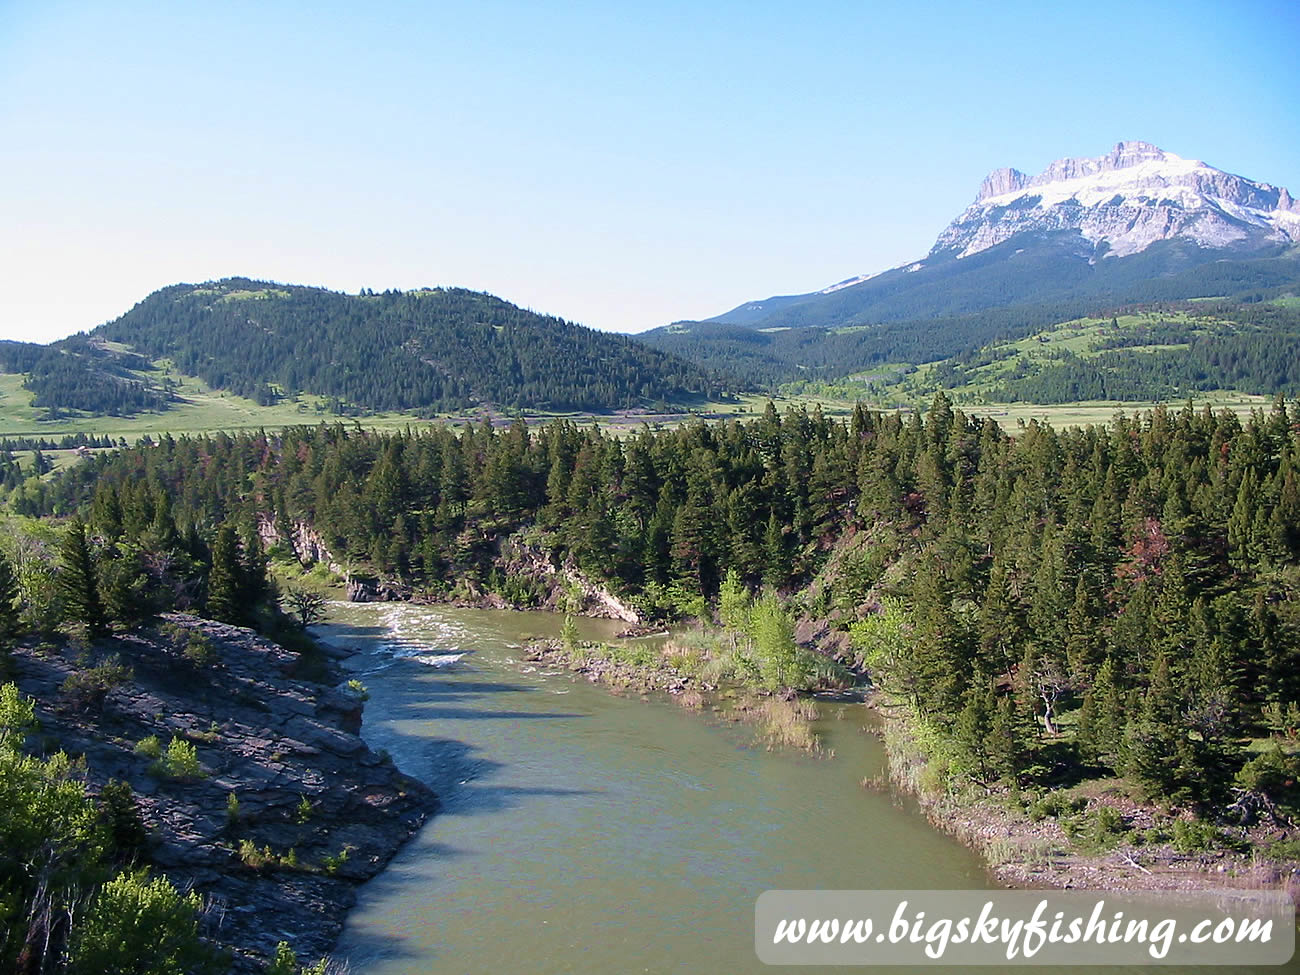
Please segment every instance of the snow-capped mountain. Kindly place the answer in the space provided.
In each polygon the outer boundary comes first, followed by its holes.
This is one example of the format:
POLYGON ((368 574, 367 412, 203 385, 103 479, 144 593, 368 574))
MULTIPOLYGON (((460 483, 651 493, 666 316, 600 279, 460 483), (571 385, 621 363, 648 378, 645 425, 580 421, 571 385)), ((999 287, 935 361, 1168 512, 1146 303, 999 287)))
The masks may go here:
POLYGON ((1063 158, 1033 177, 1014 169, 997 169, 985 178, 975 201, 942 232, 928 255, 882 272, 851 277, 812 293, 774 296, 740 305, 705 321, 754 328, 840 327, 968 315, 990 308, 1098 300, 1114 303, 1229 294, 1248 278, 1262 287, 1276 287, 1300 266, 1300 205, 1285 188, 1247 179, 1142 142, 1121 142, 1108 154, 1094 158, 1063 158))
POLYGON ((975 202, 941 233, 931 253, 953 252, 965 258, 1026 232, 1078 231, 1084 239, 1097 247, 1097 256, 1122 257, 1141 252, 1155 242, 1178 237, 1205 248, 1251 250, 1272 245, 1300 242, 1300 204, 1283 188, 1233 175, 1196 160, 1186 159, 1144 142, 1120 142, 1109 154, 1096 158, 1068 158, 1057 160, 1034 178, 1014 169, 997 169, 986 177, 975 202))

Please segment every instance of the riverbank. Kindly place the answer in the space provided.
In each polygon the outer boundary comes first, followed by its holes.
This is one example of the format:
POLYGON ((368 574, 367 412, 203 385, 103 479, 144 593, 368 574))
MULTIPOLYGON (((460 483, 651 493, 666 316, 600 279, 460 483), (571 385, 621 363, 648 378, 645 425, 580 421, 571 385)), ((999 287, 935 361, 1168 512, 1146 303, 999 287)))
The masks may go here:
MULTIPOLYGON (((953 793, 939 786, 907 709, 876 693, 867 703, 880 717, 888 758, 888 780, 892 788, 915 798, 932 824, 962 841, 986 860, 992 877, 1007 887, 1118 890, 1195 890, 1217 888, 1284 889, 1294 897, 1300 890, 1300 877, 1295 864, 1237 851, 1223 844, 1232 840, 1225 832, 1215 836, 1191 820, 1134 800, 1121 780, 1092 780, 1075 789, 1057 790, 1031 802, 1004 789, 981 793, 972 786, 953 793)), ((1272 830, 1285 839, 1286 830, 1272 830)), ((866 782, 870 788, 884 783, 866 782)))
POLYGON ((685 709, 710 712, 730 721, 756 725, 762 741, 770 747, 792 747, 814 754, 821 754, 821 744, 811 725, 818 716, 817 704, 808 696, 789 691, 774 694, 736 680, 734 671, 723 661, 705 656, 699 647, 668 642, 660 648, 649 646, 634 647, 592 643, 567 644, 562 640, 530 640, 523 649, 523 661, 567 670, 621 693, 648 695, 655 692, 669 696, 685 709))
POLYGON ((360 884, 377 874, 437 806, 430 789, 399 771, 386 756, 372 751, 359 736, 365 691, 359 686, 337 686, 342 676, 332 661, 308 660, 248 630, 181 614, 167 614, 159 624, 88 645, 27 643, 11 651, 11 679, 37 702, 38 748, 85 757, 86 790, 97 795, 111 778, 128 783, 147 834, 139 861, 168 876, 177 887, 197 890, 209 905, 201 928, 207 939, 232 953, 231 972, 261 972, 281 941, 289 942, 301 960, 315 960, 331 951, 360 884))

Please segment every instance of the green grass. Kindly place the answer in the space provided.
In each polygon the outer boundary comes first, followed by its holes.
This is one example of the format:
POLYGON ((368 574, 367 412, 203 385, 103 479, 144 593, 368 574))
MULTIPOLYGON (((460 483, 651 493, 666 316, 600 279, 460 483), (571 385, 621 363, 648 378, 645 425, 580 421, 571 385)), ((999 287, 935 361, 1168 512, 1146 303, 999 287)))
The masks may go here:
MULTIPOLYGON (((1174 410, 1183 408, 1187 400, 1162 402, 1136 402, 1096 401, 1050 405, 1041 405, 1021 403, 1009 404, 957 405, 969 415, 990 416, 1012 432, 1019 421, 1038 420, 1058 428, 1108 423, 1120 412, 1130 416, 1162 405, 1174 410)), ((1272 404, 1272 397, 1228 392, 1220 394, 1207 394, 1192 400, 1198 410, 1207 404, 1215 411, 1225 409, 1241 417, 1248 417, 1253 410, 1269 411, 1272 404)))
MULTIPOLYGON (((145 435, 155 439, 168 433, 174 436, 261 429, 274 430, 290 426, 341 423, 379 430, 418 429, 421 425, 475 423, 481 414, 471 411, 424 420, 404 413, 380 413, 351 419, 316 410, 323 398, 302 396, 299 403, 284 402, 264 407, 234 394, 212 389, 193 377, 181 377, 177 393, 184 400, 164 413, 142 413, 132 417, 67 417, 51 422, 30 405, 31 393, 21 387, 22 376, 0 373, 0 437, 57 437, 81 431, 135 442, 145 435)), ((770 398, 780 413, 791 407, 820 408, 825 416, 849 416, 858 397, 808 394, 780 395, 743 394, 735 402, 702 404, 689 411, 644 414, 632 413, 605 415, 524 411, 528 423, 535 424, 562 417, 581 422, 594 422, 615 434, 633 434, 645 423, 673 426, 699 417, 747 420, 762 416, 770 398)), ((1019 421, 1039 420, 1057 427, 1107 423, 1120 411, 1130 415, 1160 405, 1153 402, 1088 402, 1057 405, 974 403, 962 401, 976 398, 967 390, 956 390, 958 404, 968 415, 989 416, 1013 431, 1019 421)), ((1194 404, 1229 410, 1244 418, 1254 409, 1269 410, 1271 397, 1225 392, 1197 396, 1194 404)), ((888 389, 885 396, 860 397, 869 407, 883 409, 925 408, 933 394, 925 391, 908 396, 888 389)), ((46 451, 58 470, 79 460, 75 451, 46 451)), ((1181 408, 1184 401, 1166 403, 1170 408, 1181 408)), ((30 452, 23 462, 30 465, 30 452)))
POLYGON ((265 299, 274 297, 289 298, 291 293, 286 290, 270 288, 255 290, 236 290, 225 293, 218 301, 224 302, 265 299))
MULTIPOLYGON (((1185 311, 1153 310, 1115 316, 1096 316, 1061 322, 1015 341, 994 344, 988 351, 1001 358, 964 371, 964 384, 944 389, 966 413, 991 417, 1008 426, 1034 419, 1057 427, 1108 422, 1117 412, 1135 413, 1161 405, 1159 401, 1094 401, 1047 405, 1024 403, 1004 404, 995 399, 996 391, 1014 377, 1016 369, 1028 364, 1032 371, 1071 356, 1087 360, 1103 353, 1105 340, 1123 332, 1164 323, 1189 326, 1198 333, 1234 327, 1231 321, 1193 317, 1185 311)), ((874 381, 871 393, 880 406, 924 408, 940 385, 939 370, 942 363, 927 363, 888 382, 874 381)), ((1191 398, 1198 409, 1204 405, 1245 416, 1255 409, 1269 409, 1272 398, 1227 390, 1197 393, 1191 398)), ((1185 342, 1126 346, 1132 352, 1175 351, 1188 348, 1185 342)), ((1162 401, 1167 407, 1182 408, 1187 399, 1162 401)))
MULTIPOLYGON (((379 430, 400 430, 432 424, 460 425, 480 422, 483 411, 471 410, 425 418, 397 412, 378 413, 352 418, 329 413, 325 396, 300 395, 296 402, 282 401, 268 407, 226 391, 213 389, 199 379, 178 374, 170 361, 158 360, 154 380, 166 378, 176 383, 175 393, 181 400, 162 413, 141 413, 128 417, 69 415, 51 421, 44 410, 32 407, 32 393, 24 388, 22 374, 0 374, 0 437, 38 437, 55 439, 80 432, 135 442, 146 435, 155 439, 164 434, 179 435, 264 429, 275 430, 290 426, 341 423, 379 430)), ((532 424, 560 418, 597 423, 615 432, 636 431, 646 422, 672 426, 698 416, 732 415, 738 404, 741 416, 761 415, 767 399, 751 395, 737 402, 704 402, 688 407, 671 407, 664 413, 619 412, 608 414, 526 410, 521 413, 532 424)), ((48 451, 56 466, 68 466, 78 459, 73 451, 48 451)))
MULTIPOLYGON (((212 389, 199 379, 178 374, 170 360, 157 360, 152 380, 170 379, 180 400, 164 413, 142 413, 129 417, 70 415, 52 421, 31 405, 32 394, 22 386, 22 375, 0 373, 0 436, 56 438, 80 432, 134 442, 143 437, 228 432, 341 422, 379 430, 397 430, 429 424, 459 425, 479 422, 484 411, 470 410, 428 419, 391 411, 346 419, 328 412, 326 397, 306 395, 265 407, 226 391, 212 389)), ((933 396, 935 364, 925 364, 909 373, 907 364, 894 364, 834 383, 796 384, 782 395, 744 394, 729 402, 705 402, 689 407, 670 407, 665 412, 625 411, 608 414, 532 411, 521 413, 532 425, 558 418, 597 424, 617 435, 634 432, 647 423, 671 427, 698 417, 746 420, 763 415, 770 398, 781 412, 792 406, 819 409, 827 416, 848 416, 859 399, 876 409, 924 409, 933 396)), ((1086 358, 1097 354, 1104 338, 1115 331, 1110 318, 1093 317, 1064 322, 998 348, 1013 355, 971 371, 972 381, 948 392, 967 414, 991 417, 1011 429, 1032 419, 1058 426, 1106 423, 1121 411, 1132 414, 1159 404, 1152 402, 1088 402, 1057 405, 1003 404, 988 401, 989 394, 1007 379, 1019 360, 1045 364, 1067 353, 1086 358)), ((1254 409, 1268 409, 1272 399, 1227 391, 1198 395, 1193 402, 1247 416, 1254 409)), ((1163 322, 1189 322, 1186 312, 1155 312, 1121 315, 1115 322, 1121 330, 1163 322)), ((280 293, 277 288, 231 292, 222 300, 254 300, 280 293)), ((79 458, 73 451, 49 451, 56 468, 70 466, 79 458)), ((1284 297, 1275 302, 1300 306, 1300 298, 1284 297)), ((1142 346, 1142 350, 1179 348, 1172 346, 1142 346)), ((1183 401, 1166 404, 1181 408, 1183 401)))
MULTIPOLYGON (((45 419, 45 411, 31 407, 32 394, 22 387, 23 376, 13 374, 0 374, 0 436, 60 437, 68 433, 86 432, 134 441, 145 435, 196 433, 220 430, 233 431, 333 421, 337 418, 326 412, 318 412, 316 405, 324 401, 316 397, 302 397, 299 403, 284 402, 266 407, 228 392, 214 390, 195 378, 176 376, 171 377, 180 381, 176 393, 182 400, 163 413, 140 413, 130 417, 94 416, 68 416, 53 420, 45 419)), ((418 421, 404 414, 381 414, 366 418, 367 425, 397 427, 418 421)))

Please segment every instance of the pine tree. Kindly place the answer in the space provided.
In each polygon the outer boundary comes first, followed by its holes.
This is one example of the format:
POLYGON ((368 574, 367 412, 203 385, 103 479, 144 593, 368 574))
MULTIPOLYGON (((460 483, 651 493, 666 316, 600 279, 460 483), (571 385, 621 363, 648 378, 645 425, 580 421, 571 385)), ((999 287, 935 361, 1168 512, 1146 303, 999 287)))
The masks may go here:
POLYGON ((1162 653, 1155 658, 1147 687, 1136 715, 1131 713, 1125 731, 1126 773, 1144 788, 1149 795, 1167 795, 1176 782, 1178 766, 1184 758, 1179 746, 1187 740, 1179 720, 1178 701, 1167 657, 1162 653))
POLYGON ((1244 569, 1249 568, 1255 557, 1255 538, 1256 506, 1259 487, 1253 469, 1248 469, 1241 481, 1236 500, 1227 524, 1230 558, 1233 564, 1244 569))
POLYGON ((241 626, 246 621, 245 606, 241 598, 241 585, 243 573, 239 555, 237 538, 234 528, 227 523, 219 528, 212 544, 211 555, 211 567, 208 579, 207 612, 212 618, 241 626))
POLYGON ((986 785, 999 775, 994 766, 992 750, 994 721, 997 713, 997 703, 987 681, 978 674, 965 694, 965 702, 953 725, 953 737, 963 771, 974 781, 986 785))
POLYGON ((1023 762, 1023 754, 1021 729, 1017 727, 1015 702, 1010 696, 1004 695, 998 698, 991 722, 988 747, 989 764, 994 773, 1005 783, 1015 789, 1023 762))
POLYGON ((85 627, 88 634, 92 638, 108 634, 108 619, 100 596, 95 561, 87 536, 84 523, 79 519, 74 519, 69 526, 61 544, 59 572, 57 578, 58 589, 70 618, 85 627))
POLYGON ((764 536, 764 581, 769 585, 780 588, 786 584, 789 578, 790 569, 783 529, 774 512, 769 517, 764 536))
POLYGON ((1099 665, 1104 643, 1099 627, 1099 613, 1085 579, 1080 577, 1075 586, 1074 599, 1066 617, 1066 629, 1065 652, 1071 678, 1075 683, 1088 684, 1099 665))
POLYGON ((11 563, 4 554, 0 552, 0 640, 7 640, 18 634, 21 626, 21 612, 19 604, 20 595, 17 580, 11 563))

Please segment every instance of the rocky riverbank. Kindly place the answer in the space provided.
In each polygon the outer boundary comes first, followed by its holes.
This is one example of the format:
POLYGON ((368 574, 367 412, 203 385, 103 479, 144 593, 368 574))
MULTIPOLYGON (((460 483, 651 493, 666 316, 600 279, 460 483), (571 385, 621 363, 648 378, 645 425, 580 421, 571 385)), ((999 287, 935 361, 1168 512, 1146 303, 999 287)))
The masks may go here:
POLYGON ((669 646, 663 651, 644 646, 636 647, 614 644, 580 644, 568 646, 560 640, 531 640, 524 648, 523 657, 526 664, 537 663, 582 674, 589 682, 603 684, 615 692, 648 695, 656 692, 667 695, 689 710, 710 712, 723 719, 757 725, 760 741, 771 747, 789 747, 821 755, 821 745, 811 726, 818 714, 815 701, 789 690, 776 694, 760 691, 757 687, 732 680, 712 679, 673 664, 673 659, 686 659, 679 648, 669 646))
MULTIPOLYGON (((233 952, 233 972, 260 972, 280 941, 289 941, 301 959, 317 959, 332 949, 359 884, 378 873, 437 806, 430 789, 400 772, 386 756, 373 752, 359 736, 364 689, 305 681, 301 656, 246 629, 170 613, 157 625, 83 646, 24 645, 12 651, 12 676, 22 691, 38 701, 39 747, 85 756, 87 787, 96 794, 111 777, 130 784, 149 837, 141 858, 181 887, 199 890, 210 906, 204 925, 206 936, 233 952), (165 762, 173 738, 194 749, 198 767, 178 770, 165 762)), ((337 669, 327 664, 324 671, 337 682, 337 669)))
POLYGON ((717 684, 703 681, 673 666, 657 655, 648 653, 638 656, 631 652, 621 656, 617 648, 580 645, 568 650, 561 641, 536 639, 529 642, 523 650, 524 661, 541 663, 580 674, 593 683, 599 683, 616 689, 643 693, 660 692, 675 696, 689 694, 697 697, 717 690, 717 684))
MULTIPOLYGON (((935 787, 926 774, 927 760, 905 710, 879 694, 869 702, 883 720, 883 735, 889 758, 888 785, 915 798, 932 824, 956 837, 984 857, 995 880, 1011 888, 1062 888, 1111 890, 1193 890, 1217 888, 1284 889, 1294 895, 1300 891, 1300 873, 1294 863, 1275 861, 1215 844, 1201 850, 1173 842, 1169 834, 1177 819, 1151 806, 1133 800, 1118 780, 1093 783, 1088 790, 1061 792, 1053 812, 1036 817, 1005 793, 952 793, 935 787)), ((1265 831, 1285 839, 1286 831, 1262 826, 1239 839, 1261 841, 1265 831)))

